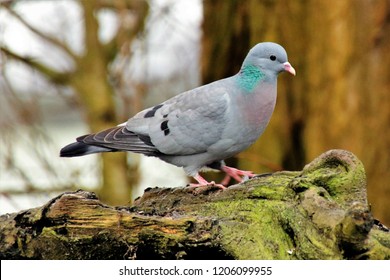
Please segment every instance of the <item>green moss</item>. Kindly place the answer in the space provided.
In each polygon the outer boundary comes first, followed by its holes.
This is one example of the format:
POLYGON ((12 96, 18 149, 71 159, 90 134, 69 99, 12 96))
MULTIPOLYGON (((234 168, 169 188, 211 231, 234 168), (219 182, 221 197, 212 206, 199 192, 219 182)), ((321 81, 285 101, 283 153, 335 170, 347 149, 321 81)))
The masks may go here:
POLYGON ((366 178, 363 163, 350 152, 339 150, 330 150, 314 160, 313 162, 306 166, 302 172, 302 176, 313 185, 323 187, 338 204, 348 207, 355 201, 367 202, 366 185, 366 178))
POLYGON ((294 252, 297 259, 342 259, 342 257, 338 251, 334 244, 334 238, 326 234, 316 227, 307 217, 307 212, 297 205, 293 207, 285 208, 280 214, 281 222, 285 231, 289 233, 290 238, 295 241, 293 242, 300 245, 296 248, 294 252))
POLYGON ((211 215, 219 219, 219 224, 221 240, 225 249, 233 256, 238 259, 290 259, 291 257, 288 252, 294 247, 288 237, 281 227, 270 226, 278 222, 278 218, 277 214, 282 206, 280 202, 274 202, 251 199, 241 199, 230 201, 218 201, 211 204, 202 210, 204 215, 211 215))
POLYGON ((297 197, 306 190, 312 189, 321 191, 313 182, 313 178, 318 179, 318 175, 301 176, 300 172, 280 172, 272 175, 253 179, 246 182, 239 187, 228 191, 234 192, 234 199, 225 199, 222 195, 220 199, 208 204, 201 210, 202 215, 215 217, 219 222, 221 241, 225 249, 233 256, 238 259, 342 259, 341 255, 335 244, 334 232, 326 227, 318 228, 308 216, 308 212, 303 207, 297 197))
POLYGON ((273 200, 277 200, 281 201, 290 200, 295 196, 295 192, 289 187, 289 183, 293 177, 300 173, 297 172, 277 172, 272 175, 272 177, 261 177, 253 179, 244 184, 244 186, 250 185, 254 187, 251 193, 250 198, 260 198, 273 200))

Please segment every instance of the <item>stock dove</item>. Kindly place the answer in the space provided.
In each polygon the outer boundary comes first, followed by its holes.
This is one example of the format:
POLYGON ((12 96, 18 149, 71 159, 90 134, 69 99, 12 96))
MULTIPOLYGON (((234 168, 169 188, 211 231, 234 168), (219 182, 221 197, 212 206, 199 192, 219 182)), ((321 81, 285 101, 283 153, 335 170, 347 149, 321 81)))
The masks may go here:
POLYGON ((204 185, 215 184, 204 179, 199 173, 203 168, 211 168, 225 172, 226 176, 221 186, 227 184, 231 177, 240 182, 243 177, 254 177, 252 172, 239 170, 225 165, 224 159, 231 157, 244 150, 257 140, 264 131, 274 110, 277 94, 277 75, 285 70, 295 76, 295 70, 287 60, 287 54, 283 47, 275 43, 266 42, 257 44, 248 53, 239 72, 235 75, 182 93, 156 106, 143 110, 124 123, 112 128, 97 133, 85 135, 77 138, 77 142, 68 145, 60 151, 60 157, 72 157, 103 152, 129 151, 155 157, 176 166, 183 167, 186 173, 197 181, 199 186, 204 185))

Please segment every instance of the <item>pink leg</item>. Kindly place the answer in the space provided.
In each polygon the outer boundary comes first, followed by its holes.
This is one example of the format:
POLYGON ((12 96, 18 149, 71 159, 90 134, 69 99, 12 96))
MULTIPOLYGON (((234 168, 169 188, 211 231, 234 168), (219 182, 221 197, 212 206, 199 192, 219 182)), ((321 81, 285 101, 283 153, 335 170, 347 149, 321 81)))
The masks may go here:
MULTIPOLYGON (((235 179, 236 181, 241 182, 243 181, 243 178, 240 176, 246 176, 250 178, 256 175, 251 171, 245 171, 234 168, 227 166, 223 166, 222 169, 227 175, 235 179)), ((225 181, 229 182, 227 177, 226 175, 222 183, 225 183, 225 181)))
POLYGON ((192 177, 199 183, 197 184, 192 184, 191 182, 190 186, 195 187, 207 186, 212 185, 216 186, 222 189, 226 189, 224 188, 226 187, 221 184, 217 184, 213 181, 209 182, 200 175, 198 174, 192 177))
POLYGON ((231 176, 230 175, 226 173, 225 176, 221 182, 222 185, 227 186, 229 183, 231 179, 231 176))

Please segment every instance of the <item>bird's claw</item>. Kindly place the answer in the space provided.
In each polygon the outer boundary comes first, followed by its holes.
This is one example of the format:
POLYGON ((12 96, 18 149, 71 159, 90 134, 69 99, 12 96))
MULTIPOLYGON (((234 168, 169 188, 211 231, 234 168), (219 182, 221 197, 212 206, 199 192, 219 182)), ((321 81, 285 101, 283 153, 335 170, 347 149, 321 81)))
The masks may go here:
POLYGON ((250 178, 254 177, 256 174, 255 174, 251 171, 240 170, 232 167, 227 166, 223 166, 222 169, 226 174, 226 175, 222 182, 223 185, 227 185, 229 183, 230 179, 230 178, 234 178, 239 183, 247 180, 250 178))
POLYGON ((205 183, 191 183, 190 182, 189 187, 206 187, 213 186, 217 187, 221 189, 227 189, 225 188, 227 187, 222 184, 218 184, 213 181, 205 183))

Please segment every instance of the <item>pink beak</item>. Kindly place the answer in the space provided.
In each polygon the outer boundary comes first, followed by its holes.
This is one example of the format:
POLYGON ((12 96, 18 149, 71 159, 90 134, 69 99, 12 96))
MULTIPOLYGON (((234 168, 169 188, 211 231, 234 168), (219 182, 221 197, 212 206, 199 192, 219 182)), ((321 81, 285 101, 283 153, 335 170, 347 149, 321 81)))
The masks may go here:
POLYGON ((284 69, 285 71, 290 73, 291 74, 295 76, 296 75, 296 71, 295 70, 291 65, 289 62, 286 62, 282 65, 284 65, 284 69))

